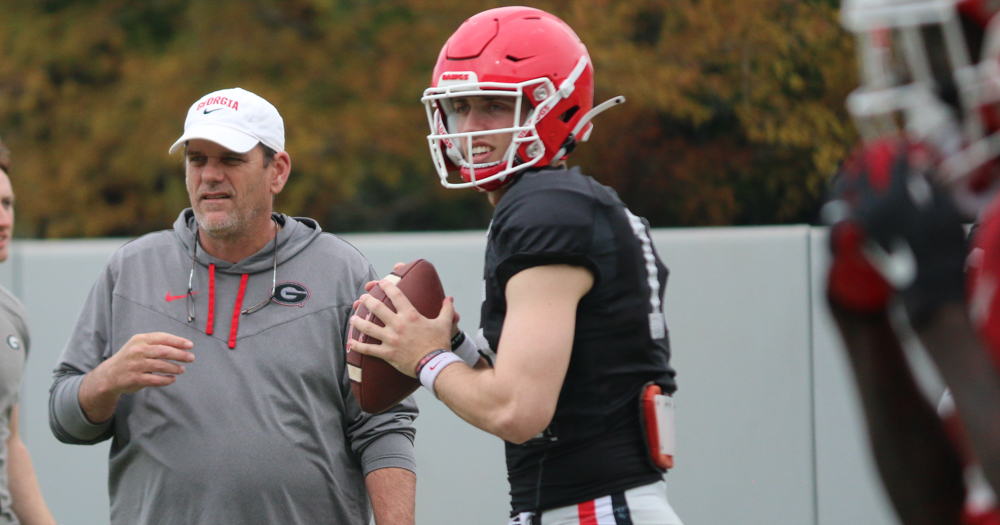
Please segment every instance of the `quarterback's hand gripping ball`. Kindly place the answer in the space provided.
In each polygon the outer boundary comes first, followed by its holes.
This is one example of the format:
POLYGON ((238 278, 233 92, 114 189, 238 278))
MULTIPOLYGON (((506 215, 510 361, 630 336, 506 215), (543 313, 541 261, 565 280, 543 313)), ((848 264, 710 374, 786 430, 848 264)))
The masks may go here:
MULTIPOLYGON (((383 359, 347 349, 347 366, 353 392, 363 411, 377 414, 399 403, 420 386, 419 380, 401 373, 383 359)), ((439 314, 445 297, 443 287, 434 266, 424 259, 418 259, 395 269, 385 278, 392 280, 421 315, 432 318, 439 314)), ((352 339, 363 343, 382 344, 379 340, 364 334, 352 326, 348 334, 348 342, 352 339)), ((384 327, 383 322, 362 303, 356 312, 356 316, 384 327)), ((395 313, 395 307, 377 283, 369 292, 372 297, 383 303, 395 313)))

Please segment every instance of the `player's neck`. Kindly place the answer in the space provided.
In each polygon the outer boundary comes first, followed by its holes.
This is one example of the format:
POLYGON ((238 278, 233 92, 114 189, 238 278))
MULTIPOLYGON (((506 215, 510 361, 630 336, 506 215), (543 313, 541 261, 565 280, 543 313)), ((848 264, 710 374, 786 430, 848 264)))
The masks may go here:
POLYGON ((496 207, 501 198, 507 191, 510 187, 510 185, 506 185, 496 190, 487 192, 487 196, 490 203, 493 207, 496 207))
POLYGON ((279 227, 268 215, 266 224, 252 228, 245 232, 240 232, 225 236, 213 235, 199 226, 200 232, 199 241, 202 249, 207 253, 219 259, 232 263, 236 263, 256 253, 270 242, 277 233, 279 227))

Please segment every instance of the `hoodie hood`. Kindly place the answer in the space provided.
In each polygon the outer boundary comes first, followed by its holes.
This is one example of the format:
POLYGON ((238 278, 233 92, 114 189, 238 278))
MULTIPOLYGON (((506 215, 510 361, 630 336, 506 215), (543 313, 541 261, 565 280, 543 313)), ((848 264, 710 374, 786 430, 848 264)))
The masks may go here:
MULTIPOLYGON (((229 349, 235 349, 240 320, 243 315, 250 314, 269 304, 273 297, 275 289, 271 289, 271 298, 245 309, 244 302, 249 276, 265 272, 272 273, 276 278, 278 271, 275 267, 275 249, 277 254, 277 267, 296 256, 320 235, 321 229, 317 223, 310 219, 295 219, 282 214, 272 213, 272 218, 281 226, 275 239, 269 242, 257 252, 236 263, 231 263, 217 258, 209 254, 203 249, 196 249, 198 225, 192 209, 183 210, 174 224, 174 233, 186 253, 195 254, 196 262, 203 268, 207 268, 208 280, 207 296, 208 300, 205 324, 205 333, 212 336, 215 330, 216 310, 216 273, 241 275, 231 319, 228 343, 229 349)), ((188 322, 194 321, 194 316, 189 312, 188 322)), ((201 271, 193 268, 189 281, 193 278, 195 271, 201 271)))
MULTIPOLYGON (((277 235, 277 264, 279 265, 295 256, 303 250, 321 234, 322 230, 316 221, 308 218, 295 218, 282 214, 272 212, 272 216, 281 227, 277 235)), ((233 274, 251 274, 273 270, 273 241, 269 241, 264 247, 254 254, 236 263, 233 263, 216 258, 209 254, 201 247, 197 250, 196 259, 198 264, 206 267, 211 264, 215 266, 216 271, 233 274)), ((182 211, 173 225, 173 230, 186 253, 193 253, 198 225, 192 209, 188 208, 182 211)))

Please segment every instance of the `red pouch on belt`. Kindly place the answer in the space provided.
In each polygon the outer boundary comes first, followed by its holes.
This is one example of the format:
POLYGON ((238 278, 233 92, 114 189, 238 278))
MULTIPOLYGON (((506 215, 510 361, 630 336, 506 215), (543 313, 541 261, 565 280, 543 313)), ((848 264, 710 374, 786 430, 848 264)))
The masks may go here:
POLYGON ((658 469, 665 470, 672 468, 674 463, 673 458, 675 445, 674 428, 674 409, 672 397, 664 394, 658 385, 650 383, 643 388, 640 399, 640 417, 644 438, 651 461, 658 469))

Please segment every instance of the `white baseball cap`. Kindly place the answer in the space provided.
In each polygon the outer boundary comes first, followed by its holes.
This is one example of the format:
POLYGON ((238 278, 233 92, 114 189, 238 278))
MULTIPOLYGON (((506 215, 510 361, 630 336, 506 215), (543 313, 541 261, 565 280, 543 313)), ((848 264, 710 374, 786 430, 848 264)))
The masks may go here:
POLYGON ((176 153, 190 139, 202 139, 214 142, 234 152, 245 153, 251 150, 259 142, 278 152, 284 151, 284 133, 283 120, 274 106, 256 94, 239 88, 234 88, 216 91, 204 96, 190 107, 184 125, 184 133, 169 149, 170 154, 176 153))

